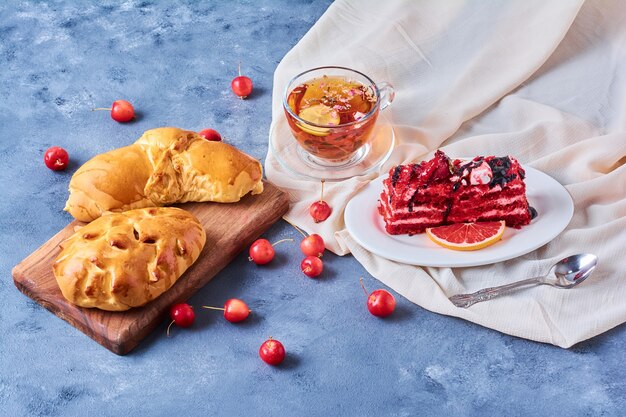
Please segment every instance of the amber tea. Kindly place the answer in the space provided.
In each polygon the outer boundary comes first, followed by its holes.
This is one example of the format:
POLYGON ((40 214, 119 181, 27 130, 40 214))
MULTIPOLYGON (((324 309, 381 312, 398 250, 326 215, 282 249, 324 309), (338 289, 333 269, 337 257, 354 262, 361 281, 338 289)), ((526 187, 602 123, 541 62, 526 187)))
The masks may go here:
POLYGON ((292 113, 299 117, 296 118, 286 110, 287 119, 295 138, 305 150, 317 157, 332 161, 340 161, 349 158, 364 145, 368 143, 378 115, 377 96, 373 86, 367 86, 357 81, 339 76, 329 76, 325 75, 305 82, 298 85, 290 91, 287 97, 287 103, 292 113))

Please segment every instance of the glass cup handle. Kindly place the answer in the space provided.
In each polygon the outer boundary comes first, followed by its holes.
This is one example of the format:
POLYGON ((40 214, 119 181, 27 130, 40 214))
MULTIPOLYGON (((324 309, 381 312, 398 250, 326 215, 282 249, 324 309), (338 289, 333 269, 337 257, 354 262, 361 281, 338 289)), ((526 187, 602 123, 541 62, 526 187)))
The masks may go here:
POLYGON ((379 94, 381 103, 380 106, 380 110, 384 109, 392 103, 395 97, 395 91, 393 87, 390 83, 386 82, 382 82, 376 84, 377 89, 379 90, 379 94))

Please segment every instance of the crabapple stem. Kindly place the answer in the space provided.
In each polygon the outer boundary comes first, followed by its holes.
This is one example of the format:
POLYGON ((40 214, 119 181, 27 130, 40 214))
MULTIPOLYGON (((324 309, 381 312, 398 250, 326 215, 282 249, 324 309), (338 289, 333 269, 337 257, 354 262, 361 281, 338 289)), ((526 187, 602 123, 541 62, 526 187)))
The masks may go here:
POLYGON ((290 241, 292 242, 295 240, 290 238, 284 238, 286 239, 282 239, 272 244, 272 246, 274 246, 278 244, 286 241, 290 241))
POLYGON ((238 65, 238 75, 241 76, 241 62, 239 62, 238 65))
POLYGON ((369 295, 365 287, 363 282, 363 278, 361 276, 360 281, 360 283, 367 297, 368 296, 369 298, 369 295))
POLYGON ((291 222, 289 220, 285 219, 284 220, 292 226, 300 233, 306 238, 307 236, 301 229, 291 222))
POLYGON ((98 111, 103 110, 110 111, 113 109, 111 108, 93 108, 92 111, 98 111))
POLYGON ((171 327, 175 322, 173 319, 168 326, 166 332, 166 336, 169 337, 170 337, 170 329, 171 327))
POLYGON ((209 306, 201 306, 206 309, 219 310, 223 311, 226 309, 222 308, 209 306))
POLYGON ((321 180, 321 193, 320 202, 323 202, 324 186, 325 180, 321 180))

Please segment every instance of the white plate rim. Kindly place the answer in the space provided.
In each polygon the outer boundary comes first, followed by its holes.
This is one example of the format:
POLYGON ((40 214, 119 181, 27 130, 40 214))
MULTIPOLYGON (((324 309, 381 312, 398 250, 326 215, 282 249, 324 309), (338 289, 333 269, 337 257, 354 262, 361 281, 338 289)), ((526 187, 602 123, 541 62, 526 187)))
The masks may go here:
POLYGON ((373 180, 349 200, 344 213, 345 225, 352 238, 362 247, 375 254, 393 261, 412 265, 434 267, 468 267, 492 264, 515 258, 533 251, 550 242, 567 227, 573 215, 574 209, 573 200, 565 188, 556 180, 543 172, 528 166, 522 166, 526 173, 525 180, 529 204, 535 208, 539 203, 543 208, 538 209, 538 216, 528 225, 519 230, 507 228, 501 242, 477 251, 455 251, 440 247, 433 243, 423 234, 411 236, 405 235, 389 235, 384 230, 384 222, 377 210, 379 196, 382 191, 382 181, 389 175, 385 174, 373 180), (369 230, 358 221, 365 215, 372 215, 375 210, 373 230, 369 230), (411 239, 423 246, 414 245, 415 253, 408 257, 406 251, 406 246, 414 246, 407 243, 411 239), (382 240, 382 244, 373 241, 372 234, 382 240), (555 213, 556 207, 560 207, 559 212, 555 213), (523 245, 515 245, 516 240, 523 245), (426 250, 419 254, 419 249, 426 250))

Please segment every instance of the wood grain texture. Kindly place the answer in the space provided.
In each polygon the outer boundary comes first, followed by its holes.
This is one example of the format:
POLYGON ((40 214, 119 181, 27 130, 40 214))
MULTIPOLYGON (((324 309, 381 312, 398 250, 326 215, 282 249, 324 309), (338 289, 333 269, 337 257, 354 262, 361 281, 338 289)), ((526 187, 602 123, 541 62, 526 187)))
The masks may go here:
POLYGON ((121 312, 111 312, 95 309, 82 308, 71 304, 63 297, 52 271, 52 264, 60 251, 59 243, 74 233, 74 228, 83 224, 75 220, 12 269, 14 282, 18 289, 41 305, 80 330, 111 351, 120 355, 128 353, 164 319, 171 304, 189 299, 195 292, 206 284, 242 250, 247 247, 283 215, 288 209, 288 196, 266 181, 264 193, 254 196, 248 195, 239 202, 231 204, 209 203, 188 203, 177 206, 192 212, 204 226, 207 236, 207 242, 199 258, 168 291, 143 307, 121 312))

